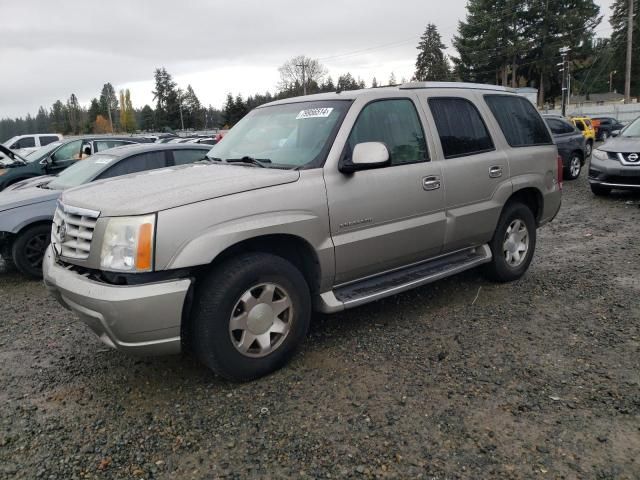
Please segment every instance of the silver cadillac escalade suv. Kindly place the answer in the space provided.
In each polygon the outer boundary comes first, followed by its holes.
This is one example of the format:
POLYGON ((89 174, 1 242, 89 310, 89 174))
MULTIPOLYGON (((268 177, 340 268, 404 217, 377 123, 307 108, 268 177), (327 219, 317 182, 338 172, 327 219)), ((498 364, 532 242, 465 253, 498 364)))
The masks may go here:
POLYGON ((534 254, 537 228, 553 219, 561 205, 562 165, 548 129, 532 104, 506 88, 462 83, 410 83, 397 87, 314 95, 274 102, 254 109, 208 153, 208 162, 98 183, 64 192, 55 214, 51 244, 43 264, 45 284, 64 306, 74 311, 109 346, 135 354, 168 354, 188 349, 216 373, 233 380, 253 380, 282 366, 305 337, 313 310, 332 313, 371 302, 481 265, 489 277, 500 282, 516 280, 526 272, 534 254))

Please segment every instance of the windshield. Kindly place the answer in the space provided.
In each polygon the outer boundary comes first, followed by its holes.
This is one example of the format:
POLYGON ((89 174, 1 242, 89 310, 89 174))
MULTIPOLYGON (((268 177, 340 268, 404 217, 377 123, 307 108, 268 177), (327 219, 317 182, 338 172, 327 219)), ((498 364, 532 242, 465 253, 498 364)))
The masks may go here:
POLYGON ((18 136, 14 136, 3 142, 3 145, 8 147, 14 143, 19 137, 18 136))
POLYGON ((25 158, 28 162, 32 162, 37 161, 47 156, 63 143, 58 141, 47 145, 26 155, 25 158))
POLYGON ((255 109, 230 130, 223 140, 213 147, 207 155, 209 158, 224 160, 242 159, 248 157, 258 160, 266 167, 287 168, 298 168, 306 166, 318 166, 324 159, 330 146, 329 141, 336 133, 346 112, 351 104, 347 101, 317 101, 286 104, 255 109))
POLYGON ((82 161, 77 162, 60 173, 52 182, 47 185, 50 189, 61 190, 81 185, 91 181, 110 164, 118 157, 106 154, 96 154, 82 161))
POLYGON ((624 137, 640 137, 640 117, 639 117, 630 124, 621 132, 621 136, 624 137))

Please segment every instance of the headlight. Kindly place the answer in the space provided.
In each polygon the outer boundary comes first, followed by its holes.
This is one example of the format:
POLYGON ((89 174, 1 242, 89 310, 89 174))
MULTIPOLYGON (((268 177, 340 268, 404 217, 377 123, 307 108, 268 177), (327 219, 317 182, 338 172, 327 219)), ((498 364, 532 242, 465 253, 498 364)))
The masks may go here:
POLYGON ((137 217, 118 217, 110 218, 106 227, 101 252, 101 269, 109 271, 142 272, 151 271, 153 266, 153 249, 155 229, 155 214, 137 217))
POLYGON ((593 157, 599 160, 607 160, 608 158, 608 152, 603 151, 599 149, 595 149, 592 153, 593 157))

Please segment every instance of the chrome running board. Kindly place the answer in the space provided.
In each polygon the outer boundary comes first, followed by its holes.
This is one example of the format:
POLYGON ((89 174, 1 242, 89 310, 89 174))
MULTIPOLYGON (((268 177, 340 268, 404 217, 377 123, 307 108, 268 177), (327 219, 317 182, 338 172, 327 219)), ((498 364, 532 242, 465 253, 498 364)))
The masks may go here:
POLYGON ((491 251, 487 244, 483 246, 459 251, 431 260, 341 286, 320 295, 319 309, 327 314, 358 306, 390 296, 448 277, 491 261, 492 257, 491 251))

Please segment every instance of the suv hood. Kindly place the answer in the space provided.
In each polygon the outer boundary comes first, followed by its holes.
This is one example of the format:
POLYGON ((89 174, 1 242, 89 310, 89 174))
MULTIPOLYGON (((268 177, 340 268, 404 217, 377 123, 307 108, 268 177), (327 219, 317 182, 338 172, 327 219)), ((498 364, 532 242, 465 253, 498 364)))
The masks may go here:
POLYGON ((621 153, 636 153, 640 152, 640 137, 624 137, 620 136, 611 138, 605 143, 599 147, 600 150, 608 152, 621 153))
POLYGON ((299 171, 220 164, 197 164, 181 167, 167 168, 98 182, 75 188, 64 192, 62 200, 65 204, 98 211, 104 216, 143 215, 187 204, 243 192, 294 182, 299 179, 299 171))
POLYGON ((62 193, 58 190, 52 190, 34 187, 6 190, 0 192, 0 212, 7 210, 43 202, 54 200, 62 193))

